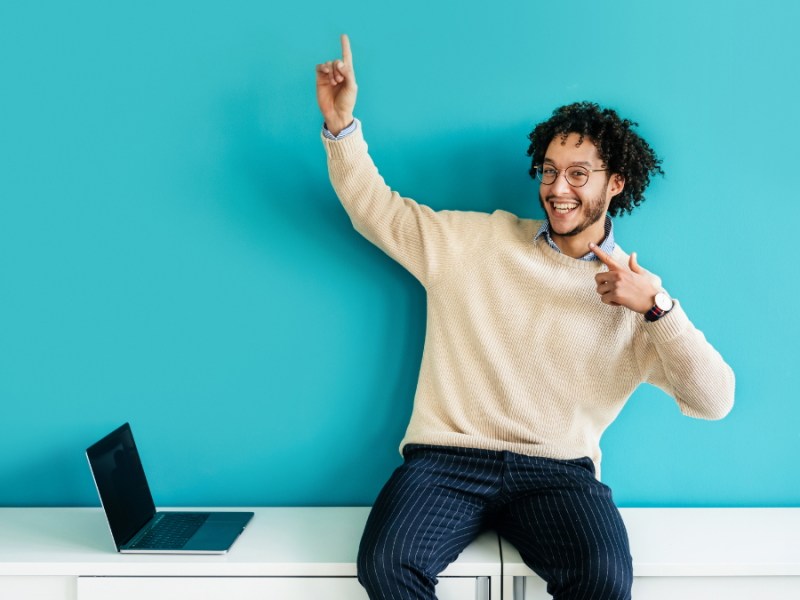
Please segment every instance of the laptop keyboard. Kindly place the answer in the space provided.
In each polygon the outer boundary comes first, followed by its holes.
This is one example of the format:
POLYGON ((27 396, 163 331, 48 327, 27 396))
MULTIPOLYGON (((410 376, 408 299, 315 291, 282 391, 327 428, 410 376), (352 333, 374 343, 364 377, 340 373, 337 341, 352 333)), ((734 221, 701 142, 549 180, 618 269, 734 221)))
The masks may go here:
POLYGON ((206 520, 209 515, 201 513, 165 513, 159 522, 129 548, 133 549, 181 549, 206 520))

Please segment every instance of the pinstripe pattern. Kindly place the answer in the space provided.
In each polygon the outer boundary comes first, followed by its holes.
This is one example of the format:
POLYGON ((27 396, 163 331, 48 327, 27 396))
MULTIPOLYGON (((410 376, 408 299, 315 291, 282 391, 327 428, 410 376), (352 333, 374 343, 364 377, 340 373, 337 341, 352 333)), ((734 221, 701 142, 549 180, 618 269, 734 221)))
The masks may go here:
POLYGON ((548 582, 548 590, 556 600, 629 600, 632 572, 627 534, 608 487, 596 480, 592 461, 586 458, 568 461, 526 456, 509 452, 461 448, 409 445, 404 449, 405 463, 396 470, 378 497, 366 525, 358 556, 358 577, 372 600, 434 600, 437 575, 486 527, 493 527, 517 548, 527 564, 548 582))

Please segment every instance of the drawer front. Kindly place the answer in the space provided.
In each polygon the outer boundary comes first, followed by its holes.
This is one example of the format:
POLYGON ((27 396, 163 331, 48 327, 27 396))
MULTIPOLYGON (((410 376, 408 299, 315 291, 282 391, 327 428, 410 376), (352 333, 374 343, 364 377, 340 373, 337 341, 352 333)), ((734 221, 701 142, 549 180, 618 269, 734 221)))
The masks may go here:
POLYGON ((800 577, 748 577, 634 577, 633 597, 639 600, 674 600, 678 597, 682 600, 707 600, 713 598, 728 600, 752 600, 756 598, 767 598, 771 600, 797 600, 800 596, 800 577))
MULTIPOLYGON (((77 600, 141 600, 145 598, 191 598, 197 600, 285 600, 368 600, 367 595, 356 579, 351 577, 332 578, 320 577, 294 577, 290 578, 272 577, 79 577, 77 589, 77 600)), ((440 600, 488 600, 489 579, 485 577, 442 577, 437 588, 437 594, 440 600)))
POLYGON ((74 577, 66 576, 0 576, 0 600, 76 600, 76 583, 74 577))
MULTIPOLYGON (((752 600, 756 598, 768 598, 772 600, 797 600, 800 596, 800 577, 634 577, 632 597, 638 600, 708 600, 712 598, 718 598, 726 600, 752 600)), ((514 577, 513 587, 514 591, 513 596, 514 600, 550 600, 551 596, 546 591, 546 584, 538 577, 514 577)))

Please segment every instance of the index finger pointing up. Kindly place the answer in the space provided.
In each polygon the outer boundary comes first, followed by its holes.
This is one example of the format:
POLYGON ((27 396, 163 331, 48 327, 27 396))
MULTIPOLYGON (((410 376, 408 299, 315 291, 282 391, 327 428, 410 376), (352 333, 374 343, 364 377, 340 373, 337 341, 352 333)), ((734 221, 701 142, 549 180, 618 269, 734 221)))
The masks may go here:
POLYGON ((348 66, 352 67, 353 64, 352 55, 349 38, 347 34, 342 34, 341 36, 342 56, 343 62, 348 66))

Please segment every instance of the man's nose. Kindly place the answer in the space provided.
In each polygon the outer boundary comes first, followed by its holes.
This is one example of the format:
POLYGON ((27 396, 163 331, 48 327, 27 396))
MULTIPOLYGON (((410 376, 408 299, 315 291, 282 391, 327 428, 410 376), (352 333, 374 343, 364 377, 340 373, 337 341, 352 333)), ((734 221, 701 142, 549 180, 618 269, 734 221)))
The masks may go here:
POLYGON ((558 174, 556 179, 551 186, 551 190, 553 194, 557 195, 568 192, 572 192, 572 188, 566 179, 566 175, 563 171, 558 174))

